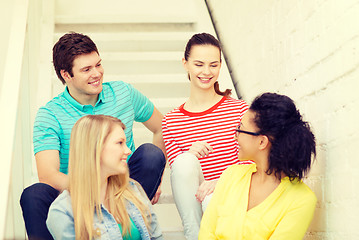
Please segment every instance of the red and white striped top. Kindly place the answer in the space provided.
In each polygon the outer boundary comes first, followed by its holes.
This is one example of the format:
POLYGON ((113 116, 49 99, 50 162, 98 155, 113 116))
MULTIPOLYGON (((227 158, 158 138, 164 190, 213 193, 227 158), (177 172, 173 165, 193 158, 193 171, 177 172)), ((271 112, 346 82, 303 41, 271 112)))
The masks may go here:
POLYGON ((206 157, 199 158, 205 180, 214 180, 218 179, 224 170, 233 164, 252 163, 251 161, 238 161, 238 143, 234 140, 235 128, 239 125, 243 115, 248 109, 248 104, 244 101, 231 98, 223 97, 219 102, 209 109, 203 112, 195 113, 186 111, 183 107, 184 104, 168 113, 164 117, 162 121, 162 128, 165 145, 170 166, 178 155, 182 153, 187 152, 192 144, 197 141, 205 141, 213 147, 213 152, 206 157))

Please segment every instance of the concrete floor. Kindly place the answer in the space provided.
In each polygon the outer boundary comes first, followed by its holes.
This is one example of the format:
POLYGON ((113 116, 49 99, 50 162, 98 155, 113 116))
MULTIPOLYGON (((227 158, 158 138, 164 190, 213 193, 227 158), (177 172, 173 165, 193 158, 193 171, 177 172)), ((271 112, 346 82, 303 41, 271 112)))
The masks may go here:
POLYGON ((183 232, 163 232, 163 236, 165 240, 185 240, 185 236, 184 238, 183 232))

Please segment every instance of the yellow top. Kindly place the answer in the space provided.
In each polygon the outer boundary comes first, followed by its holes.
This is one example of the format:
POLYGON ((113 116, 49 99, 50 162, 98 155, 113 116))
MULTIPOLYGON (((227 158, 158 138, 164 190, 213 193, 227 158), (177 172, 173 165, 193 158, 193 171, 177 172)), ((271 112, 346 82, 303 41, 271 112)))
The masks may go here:
POLYGON ((200 228, 199 236, 199 240, 222 239, 231 239, 235 240, 248 239, 258 240, 265 239, 281 239, 290 240, 302 239, 312 219, 317 199, 315 195, 306 184, 301 181, 296 181, 290 182, 288 177, 284 178, 275 190, 260 204, 247 211, 249 190, 252 173, 256 171, 256 164, 250 164, 248 165, 234 165, 225 170, 219 180, 216 187, 212 198, 203 216, 200 228))

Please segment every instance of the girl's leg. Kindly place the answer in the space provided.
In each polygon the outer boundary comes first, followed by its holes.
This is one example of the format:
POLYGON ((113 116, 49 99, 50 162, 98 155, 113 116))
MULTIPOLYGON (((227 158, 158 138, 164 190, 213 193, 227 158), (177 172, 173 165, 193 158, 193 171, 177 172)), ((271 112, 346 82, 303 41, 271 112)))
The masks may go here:
POLYGON ((178 156, 175 160, 171 167, 171 181, 173 196, 179 213, 181 218, 184 229, 184 234, 187 240, 197 240, 201 220, 203 212, 202 211, 202 204, 196 200, 195 195, 197 191, 199 186, 203 180, 203 176, 199 162, 197 158, 193 154, 185 153, 178 156))

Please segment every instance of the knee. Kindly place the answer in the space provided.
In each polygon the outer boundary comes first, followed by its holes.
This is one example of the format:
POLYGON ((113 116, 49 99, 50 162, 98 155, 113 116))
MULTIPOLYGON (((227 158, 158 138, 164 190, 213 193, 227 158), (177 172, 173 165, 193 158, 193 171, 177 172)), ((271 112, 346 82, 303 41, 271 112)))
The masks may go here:
POLYGON ((32 208, 37 208, 35 207, 47 198, 56 198, 59 193, 60 192, 49 185, 42 183, 36 183, 24 189, 21 195, 20 200, 20 204, 22 208, 29 206, 32 208))
POLYGON ((39 192, 42 187, 42 183, 36 183, 24 189, 21 195, 20 202, 21 205, 25 204, 31 201, 36 198, 39 194, 39 192))
POLYGON ((198 159, 192 154, 188 153, 184 153, 180 155, 174 160, 174 161, 171 168, 172 174, 182 178, 185 179, 191 176, 198 176, 200 171, 200 167, 198 159))
POLYGON ((141 154, 142 164, 141 164, 143 168, 145 168, 149 171, 155 170, 159 168, 161 169, 165 167, 166 163, 166 160, 164 155, 161 149, 153 144, 149 143, 145 143, 138 147, 137 151, 141 154))

